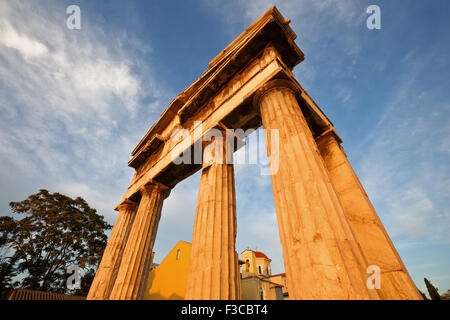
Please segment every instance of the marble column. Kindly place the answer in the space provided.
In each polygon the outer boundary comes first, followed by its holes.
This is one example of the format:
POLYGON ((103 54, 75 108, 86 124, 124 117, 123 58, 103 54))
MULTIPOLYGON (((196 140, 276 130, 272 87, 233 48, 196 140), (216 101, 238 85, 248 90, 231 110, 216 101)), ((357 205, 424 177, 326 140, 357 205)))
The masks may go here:
POLYGON ((236 225, 236 213, 234 171, 232 159, 232 152, 230 147, 226 142, 226 138, 215 140, 204 149, 202 173, 200 183, 192 243, 192 246, 185 299, 190 300, 232 300, 239 299, 238 277, 239 277, 238 260, 235 251, 236 225), (222 150, 219 154, 216 152, 222 150))
POLYGON ((418 291, 384 227, 357 176, 349 162, 343 149, 340 145, 341 140, 333 131, 329 130, 321 136, 316 139, 317 144, 332 182, 338 194, 346 216, 366 258, 369 265, 375 265, 379 267, 381 272, 381 279, 379 293, 381 299, 422 299, 418 291))
POLYGON ((342 206, 333 187, 309 127, 296 99, 297 88, 292 82, 285 80, 273 80, 266 84, 255 94, 254 106, 259 106, 266 137, 276 211, 290 298, 295 299, 379 299, 376 290, 369 290, 366 285, 366 263, 356 240, 345 217, 342 206), (271 136, 277 132, 280 141, 274 146, 271 136))
POLYGON ((108 300, 111 291, 114 284, 121 261, 124 249, 127 242, 128 238, 137 209, 137 203, 130 200, 126 200, 116 207, 119 212, 119 214, 103 254, 102 259, 91 286, 86 300, 108 300))
POLYGON ((153 247, 157 231, 164 199, 168 196, 170 189, 163 185, 156 182, 153 182, 142 187, 140 191, 142 195, 128 240, 124 250, 122 260, 113 289, 110 295, 110 300, 138 300, 142 299, 146 285, 149 273, 153 247))

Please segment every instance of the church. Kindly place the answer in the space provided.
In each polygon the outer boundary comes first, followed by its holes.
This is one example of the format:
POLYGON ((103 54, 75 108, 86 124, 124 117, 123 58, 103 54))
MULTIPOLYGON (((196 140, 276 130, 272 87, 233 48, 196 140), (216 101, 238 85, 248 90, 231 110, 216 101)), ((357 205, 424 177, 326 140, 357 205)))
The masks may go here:
MULTIPOLYGON (((241 253, 239 261, 240 268, 239 287, 240 299, 247 300, 286 300, 289 298, 288 289, 286 283, 286 275, 283 273, 273 275, 271 271, 271 260, 263 252, 252 250, 248 248, 241 253)), ((149 274, 144 296, 144 300, 183 300, 185 296, 191 250, 191 243, 180 240, 172 249, 162 261, 157 265, 153 263, 149 274)))

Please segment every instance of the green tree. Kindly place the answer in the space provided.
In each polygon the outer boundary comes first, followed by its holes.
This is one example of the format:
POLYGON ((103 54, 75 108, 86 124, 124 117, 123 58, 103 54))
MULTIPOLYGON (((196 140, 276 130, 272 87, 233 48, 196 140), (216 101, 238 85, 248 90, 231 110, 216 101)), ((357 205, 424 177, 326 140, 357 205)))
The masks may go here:
POLYGON ((430 281, 428 279, 424 278, 424 281, 426 285, 429 295, 431 300, 440 300, 440 296, 438 292, 438 289, 432 285, 430 281))
POLYGON ((6 299, 12 291, 12 287, 13 279, 16 275, 14 268, 15 262, 13 257, 8 257, 9 248, 6 245, 4 239, 0 238, 0 300, 6 299))
POLYGON ((41 189, 39 193, 31 195, 24 201, 9 203, 13 213, 25 216, 19 220, 8 216, 0 217, 0 238, 12 254, 8 257, 13 274, 21 274, 20 287, 44 291, 58 292, 67 293, 66 284, 67 277, 66 270, 70 265, 78 265, 82 271, 82 289, 76 293, 88 294, 85 288, 89 288, 107 242, 107 237, 104 231, 113 227, 104 220, 103 216, 98 215, 95 209, 89 207, 86 201, 80 197, 74 199, 59 193, 50 193, 46 190, 41 189))
POLYGON ((426 296, 424 292, 423 294, 423 292, 419 290, 419 292, 421 295, 424 301, 425 300, 429 300, 427 296, 426 296))

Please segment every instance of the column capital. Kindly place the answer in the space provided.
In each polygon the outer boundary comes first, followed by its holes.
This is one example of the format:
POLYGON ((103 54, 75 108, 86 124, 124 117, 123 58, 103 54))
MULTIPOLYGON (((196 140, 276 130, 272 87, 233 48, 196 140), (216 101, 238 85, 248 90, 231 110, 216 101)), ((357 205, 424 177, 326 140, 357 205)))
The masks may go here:
POLYGON ((317 143, 320 143, 327 140, 332 139, 339 145, 343 142, 342 138, 338 135, 335 129, 336 128, 330 128, 324 132, 319 136, 316 138, 315 139, 317 143))
MULTIPOLYGON (((220 124, 220 125, 210 130, 204 135, 202 149, 203 147, 202 163, 203 169, 212 165, 213 164, 233 164, 233 154, 235 150, 235 146, 241 144, 245 144, 233 131, 220 124)), ((240 148, 239 145, 236 149, 240 148)))
POLYGON ((255 92, 253 99, 253 105, 258 108, 259 108, 261 100, 267 93, 275 89, 287 89, 291 90, 294 94, 294 95, 299 96, 301 92, 301 88, 294 82, 292 80, 282 79, 273 79, 275 80, 271 80, 266 83, 255 92))
POLYGON ((167 186, 161 183, 154 180, 151 180, 150 182, 140 188, 141 195, 150 195, 154 193, 154 192, 162 194, 165 199, 169 196, 171 190, 172 189, 167 186))
POLYGON ((129 210, 133 210, 137 208, 138 204, 138 203, 129 199, 126 199, 124 200, 116 206, 115 210, 120 212, 121 211, 129 210))

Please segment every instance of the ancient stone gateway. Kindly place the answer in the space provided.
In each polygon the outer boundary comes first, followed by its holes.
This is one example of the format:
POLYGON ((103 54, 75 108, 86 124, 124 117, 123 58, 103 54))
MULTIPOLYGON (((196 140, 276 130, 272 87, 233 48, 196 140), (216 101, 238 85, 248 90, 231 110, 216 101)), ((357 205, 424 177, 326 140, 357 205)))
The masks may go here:
POLYGON ((212 61, 205 73, 174 100, 133 151, 129 165, 137 170, 123 199, 117 207, 119 214, 87 299, 141 299, 149 272, 153 247, 164 200, 176 184, 196 172, 202 170, 194 230, 186 299, 240 299, 238 281, 239 274, 238 259, 235 249, 236 214, 233 160, 232 154, 239 146, 242 136, 235 135, 232 130, 264 127, 272 180, 274 197, 290 299, 422 299, 340 145, 342 141, 330 121, 294 77, 292 69, 305 58, 295 41, 296 35, 274 6, 255 22, 212 61), (366 283, 368 277, 367 268, 373 265, 378 266, 381 272, 381 288, 370 289, 366 283), (272 131, 277 133, 278 141, 271 140, 272 131), (222 134, 223 139, 210 134, 214 131, 222 134), (195 149, 200 150, 200 162, 196 152, 190 152, 195 149))

